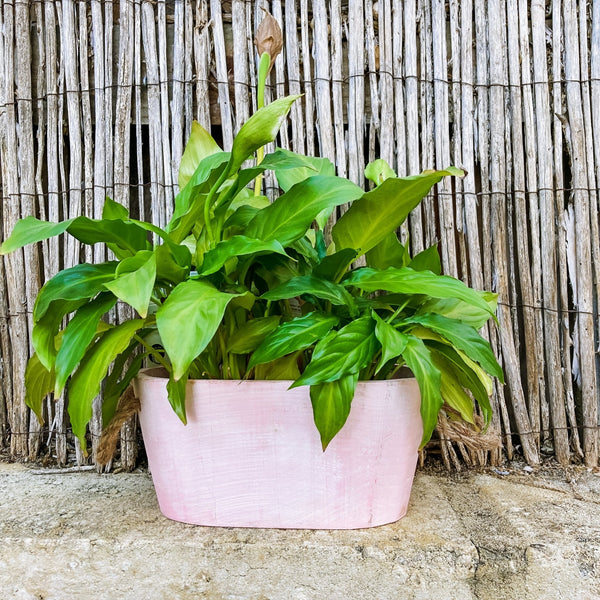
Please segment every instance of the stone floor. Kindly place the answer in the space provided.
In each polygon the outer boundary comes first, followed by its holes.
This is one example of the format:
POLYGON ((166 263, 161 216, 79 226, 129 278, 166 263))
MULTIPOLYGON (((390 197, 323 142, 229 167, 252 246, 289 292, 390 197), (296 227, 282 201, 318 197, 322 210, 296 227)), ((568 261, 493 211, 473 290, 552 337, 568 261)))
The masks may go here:
POLYGON ((521 465, 458 474, 417 472, 408 515, 398 523, 368 530, 348 531, 311 531, 205 528, 168 521, 159 513, 148 471, 97 476, 95 472, 45 470, 25 465, 0 463, 0 600, 140 599, 283 600, 413 599, 458 600, 600 599, 600 473, 582 468, 543 468, 534 473, 521 465))

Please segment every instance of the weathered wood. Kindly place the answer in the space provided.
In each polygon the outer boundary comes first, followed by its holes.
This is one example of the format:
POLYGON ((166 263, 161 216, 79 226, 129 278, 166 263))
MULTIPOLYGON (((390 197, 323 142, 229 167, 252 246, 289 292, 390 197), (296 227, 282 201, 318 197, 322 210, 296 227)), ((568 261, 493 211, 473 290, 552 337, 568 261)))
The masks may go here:
POLYGON ((591 262, 591 199, 588 190, 589 181, 588 177, 581 89, 579 81, 580 67, 576 9, 574 0, 565 0, 563 7, 563 17, 564 21, 566 101, 570 128, 571 144, 572 196, 570 200, 573 204, 575 221, 576 274, 575 303, 577 310, 577 329, 579 346, 576 350, 578 360, 581 385, 583 420, 583 441, 585 461, 588 466, 595 466, 598 462, 598 406, 594 332, 593 286, 591 262))
MULTIPOLYGON (((600 101, 600 9, 596 3, 567 1, 485 0, 236 0, 226 3, 207 0, 132 0, 126 3, 43 0, 3 3, 0 9, 0 183, 4 237, 18 218, 29 213, 55 221, 80 214, 100 217, 106 194, 129 206, 133 214, 165 226, 172 209, 179 160, 195 117, 229 147, 234 133, 256 108, 256 53, 252 38, 265 9, 272 13, 284 31, 284 49, 268 81, 266 99, 303 92, 276 144, 334 159, 338 173, 364 186, 364 161, 382 156, 402 175, 455 163, 468 171, 464 180, 445 180, 411 217, 401 234, 414 253, 439 240, 445 272, 455 274, 474 287, 499 291, 501 329, 484 330, 507 372, 507 385, 495 388, 493 426, 502 432, 504 453, 511 458, 515 434, 529 461, 536 462, 536 449, 553 449, 560 462, 569 462, 571 451, 591 465, 598 464, 597 379, 594 344, 600 334, 600 224, 598 220, 600 171, 600 101)), ((36 265, 37 248, 0 258, 0 307, 0 354, 3 378, 0 390, 0 437, 10 428, 12 452, 33 457, 48 442, 61 463, 68 462, 64 397, 46 404, 50 443, 23 405, 22 379, 30 344, 29 316, 37 288, 61 268, 82 260, 102 261, 107 257, 100 245, 82 248, 76 241, 52 239, 42 244, 43 264, 36 265)), ((448 465, 498 463, 501 455, 472 452, 441 438, 439 454, 448 465)), ((135 463, 136 431, 132 423, 122 436, 121 458, 125 466, 135 463)), ((268 172, 264 189, 271 198, 275 192, 275 178, 268 172)), ((91 433, 95 441, 100 427, 98 398, 91 433)), ((121 306, 110 315, 111 320, 128 317, 121 306)))

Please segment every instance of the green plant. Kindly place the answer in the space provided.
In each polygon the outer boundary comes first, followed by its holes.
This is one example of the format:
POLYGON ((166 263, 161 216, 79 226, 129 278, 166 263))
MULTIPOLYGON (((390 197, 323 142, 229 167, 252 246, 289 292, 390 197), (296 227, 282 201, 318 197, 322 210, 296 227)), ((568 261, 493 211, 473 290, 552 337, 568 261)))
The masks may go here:
POLYGON ((185 424, 185 393, 187 378, 290 379, 294 386, 309 385, 315 420, 324 449, 343 425, 349 413, 357 380, 391 378, 402 365, 408 366, 417 378, 422 395, 423 443, 429 440, 444 402, 450 414, 474 425, 474 398, 489 424, 492 375, 502 380, 503 374, 487 342, 477 332, 495 312, 495 295, 472 290, 458 280, 440 274, 440 261, 435 245, 412 257, 395 234, 410 212, 442 177, 463 175, 456 167, 400 178, 381 160, 369 164, 364 173, 376 186, 366 193, 354 183, 336 176, 331 161, 277 149, 256 166, 244 167, 246 161, 276 136, 296 98, 291 95, 258 110, 241 128, 230 151, 224 153, 200 124, 195 123, 181 163, 173 217, 165 229, 131 218, 126 208, 107 198, 101 220, 79 217, 60 223, 47 223, 30 216, 20 221, 0 249, 2 254, 66 231, 84 244, 105 243, 116 259, 100 264, 81 264, 61 271, 41 288, 33 311, 33 354, 26 371, 27 403, 41 421, 44 396, 52 392, 58 397, 67 386, 71 424, 84 449, 86 427, 92 415, 92 401, 103 386, 103 423, 112 419, 118 400, 148 357, 163 366, 169 374, 168 395, 173 409, 185 424), (248 187, 268 169, 274 172, 283 193, 272 203, 248 187), (101 319, 119 300, 132 306, 138 316, 112 326, 101 319), (333 226, 331 243, 323 234, 328 218, 341 205, 351 206, 333 226), (351 269, 353 262, 365 255, 367 266, 351 269), (72 315, 67 325, 61 329, 65 316, 72 315))

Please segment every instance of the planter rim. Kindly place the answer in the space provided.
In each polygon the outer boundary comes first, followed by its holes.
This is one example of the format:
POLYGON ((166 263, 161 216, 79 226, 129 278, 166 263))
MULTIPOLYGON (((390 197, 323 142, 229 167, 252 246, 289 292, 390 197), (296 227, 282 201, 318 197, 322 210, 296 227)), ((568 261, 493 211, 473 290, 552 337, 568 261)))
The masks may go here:
MULTIPOLYGON (((267 380, 247 379, 217 379, 213 378, 201 379, 190 379, 187 382, 196 384, 201 383, 246 385, 270 383, 275 384, 291 386, 295 380, 288 379, 284 380, 280 379, 267 380)), ((140 370, 136 376, 137 379, 156 380, 164 381, 168 379, 168 375, 163 367, 148 367, 140 370)), ((357 385, 366 384, 371 384, 388 385, 392 382, 411 382, 415 380, 415 376, 378 380, 359 380, 357 385)))

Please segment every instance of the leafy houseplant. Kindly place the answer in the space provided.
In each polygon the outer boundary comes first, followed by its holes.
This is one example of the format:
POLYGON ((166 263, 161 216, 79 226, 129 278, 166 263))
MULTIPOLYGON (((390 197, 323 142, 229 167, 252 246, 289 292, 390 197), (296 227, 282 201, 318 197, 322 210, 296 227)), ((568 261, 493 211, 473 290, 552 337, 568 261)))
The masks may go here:
POLYGON ((422 444, 430 438, 443 404, 451 415, 474 425, 474 397, 489 424, 492 375, 502 380, 502 372, 487 342, 477 332, 495 312, 495 295, 470 289, 460 281, 440 274, 440 259, 434 246, 412 257, 398 239, 395 231, 441 177, 462 174, 456 167, 400 178, 381 160, 369 164, 364 173, 376 186, 367 193, 350 181, 336 176, 331 162, 278 149, 256 166, 243 165, 258 149, 273 141, 296 97, 290 95, 258 110, 241 128, 229 152, 222 151, 206 131, 196 122, 182 159, 174 215, 165 229, 131 218, 126 208, 107 198, 101 220, 81 216, 61 223, 47 223, 30 216, 20 221, 0 249, 3 254, 66 231, 84 244, 105 243, 116 258, 102 264, 81 264, 61 271, 41 288, 34 309, 33 345, 35 350, 26 370, 27 404, 41 420, 43 400, 48 393, 59 395, 67 388, 72 429, 85 450, 86 426, 92 415, 92 402, 104 380, 103 421, 110 422, 119 399, 148 357, 168 371, 168 399, 175 413, 186 423, 186 383, 189 378, 293 380, 293 386, 309 386, 314 416, 324 450, 347 420, 357 380, 392 378, 402 365, 409 366, 419 383, 424 430, 422 444), (268 169, 273 171, 283 192, 272 204, 247 186, 268 169), (130 305, 138 315, 116 326, 101 319, 119 300, 130 305), (338 206, 351 205, 334 225, 330 244, 323 234, 327 219, 338 206), (351 269, 353 262, 365 255, 367 266, 351 269), (63 317, 73 314, 62 330, 63 317))
MULTIPOLYGON (((148 358, 162 366, 167 377, 166 394, 173 411, 185 425, 187 418, 186 401, 192 380, 288 380, 287 387, 309 386, 313 419, 324 451, 347 421, 359 381, 390 380, 404 365, 412 371, 420 388, 421 446, 429 440, 442 408, 448 416, 477 429, 474 411, 476 401, 488 426, 491 416, 492 377, 504 378, 488 343, 477 333, 497 308, 495 294, 472 290, 458 280, 441 274, 440 259, 435 245, 412 257, 395 234, 409 214, 442 177, 463 175, 456 167, 399 178, 382 159, 368 165, 364 174, 375 186, 368 192, 336 174, 328 159, 303 156, 280 148, 263 157, 263 147, 274 140, 297 96, 284 97, 264 106, 264 82, 282 42, 273 21, 261 31, 258 111, 242 126, 229 151, 222 151, 207 131, 195 122, 181 162, 173 216, 165 229, 133 218, 125 207, 107 198, 101 220, 82 216, 52 224, 29 216, 17 223, 10 237, 0 247, 1 255, 66 232, 85 244, 105 243, 115 258, 101 264, 80 264, 60 272, 41 288, 34 307, 32 340, 35 351, 26 368, 26 403, 42 421, 44 397, 68 392, 68 410, 73 431, 86 451, 86 427, 92 416, 92 403, 103 385, 102 418, 106 427, 115 414, 118 402, 148 358), (132 307, 137 315, 114 326, 102 319, 120 300, 132 307), (282 193, 272 202, 260 193, 263 172, 273 171, 282 193), (327 221, 340 206, 350 207, 332 226, 330 240, 324 233, 327 221), (256 152, 257 165, 245 166, 256 152)), ((363 497, 361 468, 356 471, 358 500, 363 497)), ((388 522, 395 519, 387 513, 378 522, 388 522)), ((210 524, 236 524, 210 518, 210 524)), ((325 475, 323 494, 332 486, 325 475)), ((302 493, 302 487, 292 490, 290 498, 302 493)), ((371 517, 354 523, 373 524, 371 517)), ((251 523, 272 523, 260 517, 251 523)))

